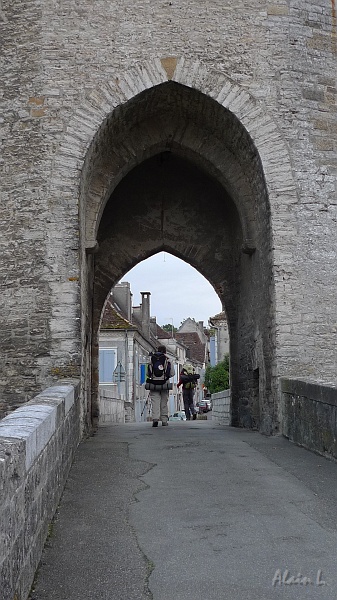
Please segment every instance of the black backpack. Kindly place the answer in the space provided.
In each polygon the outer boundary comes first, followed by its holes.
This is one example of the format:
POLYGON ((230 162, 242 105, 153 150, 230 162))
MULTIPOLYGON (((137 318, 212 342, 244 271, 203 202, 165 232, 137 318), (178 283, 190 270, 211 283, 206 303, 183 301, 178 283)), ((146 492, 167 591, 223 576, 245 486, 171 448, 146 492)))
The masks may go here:
POLYGON ((157 385, 161 385, 165 383, 169 379, 170 373, 170 363, 164 353, 157 352, 151 355, 151 362, 148 366, 148 374, 147 383, 152 383, 157 385))

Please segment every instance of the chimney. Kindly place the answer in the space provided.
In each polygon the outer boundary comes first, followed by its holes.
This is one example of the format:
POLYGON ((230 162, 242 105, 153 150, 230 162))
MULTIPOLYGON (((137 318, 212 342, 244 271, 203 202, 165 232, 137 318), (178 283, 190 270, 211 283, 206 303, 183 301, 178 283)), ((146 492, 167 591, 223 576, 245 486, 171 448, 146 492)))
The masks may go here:
POLYGON ((141 292, 142 301, 141 306, 141 325, 143 334, 148 340, 150 337, 150 297, 151 293, 149 292, 141 292))
POLYGON ((131 320, 132 294, 130 288, 130 282, 122 282, 113 287, 113 298, 116 303, 120 308, 126 317, 128 321, 132 321, 131 320))

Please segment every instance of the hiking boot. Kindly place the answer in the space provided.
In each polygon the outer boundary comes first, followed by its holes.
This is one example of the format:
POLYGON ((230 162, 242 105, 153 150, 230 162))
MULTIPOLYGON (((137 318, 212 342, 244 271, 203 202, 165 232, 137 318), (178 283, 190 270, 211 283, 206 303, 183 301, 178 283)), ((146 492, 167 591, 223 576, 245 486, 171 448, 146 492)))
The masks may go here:
POLYGON ((162 422, 162 426, 168 426, 168 422, 167 421, 163 421, 165 422, 162 422))
POLYGON ((152 423, 152 427, 158 427, 158 421, 153 421, 152 423))
POLYGON ((193 414, 193 420, 196 420, 197 418, 197 414, 195 414, 197 413, 193 414))

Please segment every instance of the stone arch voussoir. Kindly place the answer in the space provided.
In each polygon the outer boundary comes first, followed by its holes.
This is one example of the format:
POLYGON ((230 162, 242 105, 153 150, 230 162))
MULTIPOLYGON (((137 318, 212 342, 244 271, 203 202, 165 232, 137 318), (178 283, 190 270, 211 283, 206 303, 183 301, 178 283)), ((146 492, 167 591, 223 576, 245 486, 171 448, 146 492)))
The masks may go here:
POLYGON ((86 154, 99 129, 114 110, 143 91, 171 80, 182 85, 195 89, 210 97, 233 114, 239 120, 250 136, 260 157, 271 207, 273 213, 273 201, 277 202, 282 195, 282 204, 287 207, 297 201, 296 189, 293 181, 291 165, 287 148, 275 122, 265 109, 263 103, 259 102, 247 91, 224 73, 209 69, 204 63, 184 58, 167 57, 163 59, 155 58, 146 62, 133 65, 98 89, 90 92, 83 103, 74 112, 55 158, 51 180, 51 188, 56 194, 58 189, 70 195, 78 194, 79 174, 83 166, 86 154))

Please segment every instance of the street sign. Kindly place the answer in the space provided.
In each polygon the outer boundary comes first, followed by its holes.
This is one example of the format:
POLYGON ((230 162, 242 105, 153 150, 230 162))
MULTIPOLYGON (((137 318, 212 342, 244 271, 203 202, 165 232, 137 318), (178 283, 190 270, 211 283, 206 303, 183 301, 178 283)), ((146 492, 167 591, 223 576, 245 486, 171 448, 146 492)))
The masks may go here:
POLYGON ((113 372, 113 381, 118 383, 122 381, 125 381, 125 377, 126 375, 125 370, 122 365, 120 361, 117 364, 117 365, 113 372))

